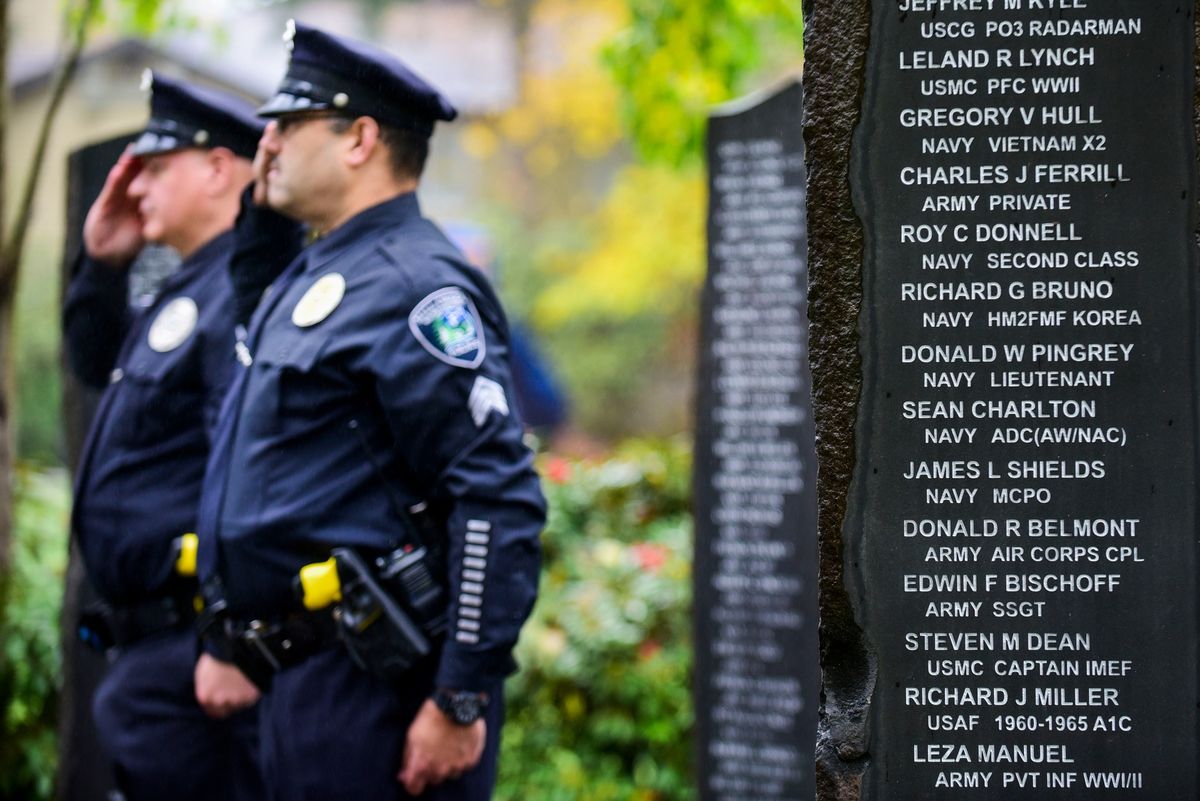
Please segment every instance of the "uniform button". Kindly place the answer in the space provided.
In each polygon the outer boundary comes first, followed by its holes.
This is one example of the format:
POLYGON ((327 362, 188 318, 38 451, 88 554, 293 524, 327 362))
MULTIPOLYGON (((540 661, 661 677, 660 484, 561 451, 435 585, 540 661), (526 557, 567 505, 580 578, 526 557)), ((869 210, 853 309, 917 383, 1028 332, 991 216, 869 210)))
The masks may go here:
POLYGON ((114 368, 110 374, 110 384, 114 384, 122 380, 124 373, 123 369, 119 368, 114 368))

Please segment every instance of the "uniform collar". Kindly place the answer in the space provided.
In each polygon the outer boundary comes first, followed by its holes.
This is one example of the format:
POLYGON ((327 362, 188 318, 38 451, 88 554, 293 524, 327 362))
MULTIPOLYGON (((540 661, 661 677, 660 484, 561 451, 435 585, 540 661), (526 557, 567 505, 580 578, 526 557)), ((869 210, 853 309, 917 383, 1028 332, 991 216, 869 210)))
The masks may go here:
POLYGON ((311 245, 308 263, 308 270, 314 269, 337 253, 361 241, 366 236, 380 229, 394 227, 421 216, 420 206, 415 192, 410 191, 359 212, 329 234, 311 245))
POLYGON ((177 286, 189 280, 206 269, 223 255, 232 249, 234 233, 232 228, 219 234, 194 251, 187 259, 183 260, 179 267, 168 280, 166 286, 171 287, 177 286))

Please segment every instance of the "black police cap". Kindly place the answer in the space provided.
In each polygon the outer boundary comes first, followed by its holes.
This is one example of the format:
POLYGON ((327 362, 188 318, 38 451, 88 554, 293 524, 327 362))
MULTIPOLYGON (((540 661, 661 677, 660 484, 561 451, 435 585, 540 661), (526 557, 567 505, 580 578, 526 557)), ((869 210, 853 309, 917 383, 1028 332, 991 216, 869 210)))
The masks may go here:
POLYGON ((150 91, 150 118, 145 128, 134 144, 133 155, 142 156, 155 155, 191 147, 207 148, 226 147, 238 155, 253 159, 264 126, 256 116, 252 105, 234 96, 156 75, 148 68, 143 74, 142 89, 150 91))
POLYGON ((291 49, 290 64, 277 92, 258 112, 262 117, 275 117, 291 113, 318 110, 336 110, 351 116, 370 116, 385 124, 411 130, 427 137, 431 135, 436 122, 454 120, 458 112, 441 93, 389 53, 366 44, 341 37, 289 20, 285 38, 291 49))

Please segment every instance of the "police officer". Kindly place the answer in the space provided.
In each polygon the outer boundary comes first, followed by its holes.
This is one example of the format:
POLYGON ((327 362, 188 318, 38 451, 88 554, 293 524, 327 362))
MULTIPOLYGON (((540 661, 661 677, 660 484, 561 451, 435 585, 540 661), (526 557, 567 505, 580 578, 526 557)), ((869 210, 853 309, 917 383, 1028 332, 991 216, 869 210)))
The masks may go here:
POLYGON ((506 320, 491 287, 422 213, 415 194, 435 122, 452 120, 457 112, 441 94, 386 52, 301 25, 289 25, 291 61, 281 86, 259 113, 272 119, 260 143, 256 195, 272 207, 308 224, 320 237, 280 276, 254 314, 207 473, 200 517, 200 570, 209 606, 225 616, 226 645, 269 666, 261 716, 264 772, 271 797, 281 799, 488 798, 494 781, 504 679, 515 667, 510 653, 535 597, 545 503, 511 398, 506 320), (306 612, 295 598, 296 572, 346 545, 367 556, 410 549, 423 542, 440 555, 428 564, 449 591, 445 642, 396 681, 355 663, 324 611, 306 612), (425 539, 413 534, 411 514, 419 509, 434 523, 425 539))
POLYGON ((190 546, 203 475, 219 405, 233 372, 235 321, 227 263, 233 248, 233 224, 261 129, 251 106, 232 97, 146 73, 145 88, 152 88, 149 123, 134 144, 118 159, 85 221, 83 252, 68 290, 64 322, 68 355, 81 380, 104 390, 78 469, 72 523, 90 579, 105 603, 86 617, 84 630, 115 658, 94 700, 95 722, 114 763, 117 782, 127 801, 261 799, 254 711, 231 713, 254 702, 258 690, 231 665, 206 660, 202 693, 210 699, 210 717, 197 706, 193 681, 198 646, 194 628, 194 550, 190 546), (130 310, 128 268, 146 241, 172 246, 183 260, 150 306, 135 314, 130 310))

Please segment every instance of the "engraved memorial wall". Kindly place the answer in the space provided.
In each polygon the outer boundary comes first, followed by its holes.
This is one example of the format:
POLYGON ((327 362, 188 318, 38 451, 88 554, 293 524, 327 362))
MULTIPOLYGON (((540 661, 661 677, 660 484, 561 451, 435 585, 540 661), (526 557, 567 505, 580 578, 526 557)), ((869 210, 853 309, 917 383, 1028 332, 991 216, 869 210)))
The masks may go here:
POLYGON ((813 764, 818 696, 814 439, 808 363, 806 245, 800 84, 792 82, 761 102, 730 107, 710 120, 708 142, 710 184, 709 271, 704 294, 695 467, 696 527, 695 568, 695 672, 699 794, 704 801, 805 801, 815 796, 813 764))
POLYGON ((895 0, 874 3, 861 118, 854 140, 851 183, 865 241, 861 327, 863 374, 855 473, 845 531, 847 576, 856 610, 877 661, 863 799, 1189 799, 1197 797, 1196 417, 1194 7, 1160 0, 895 0))

